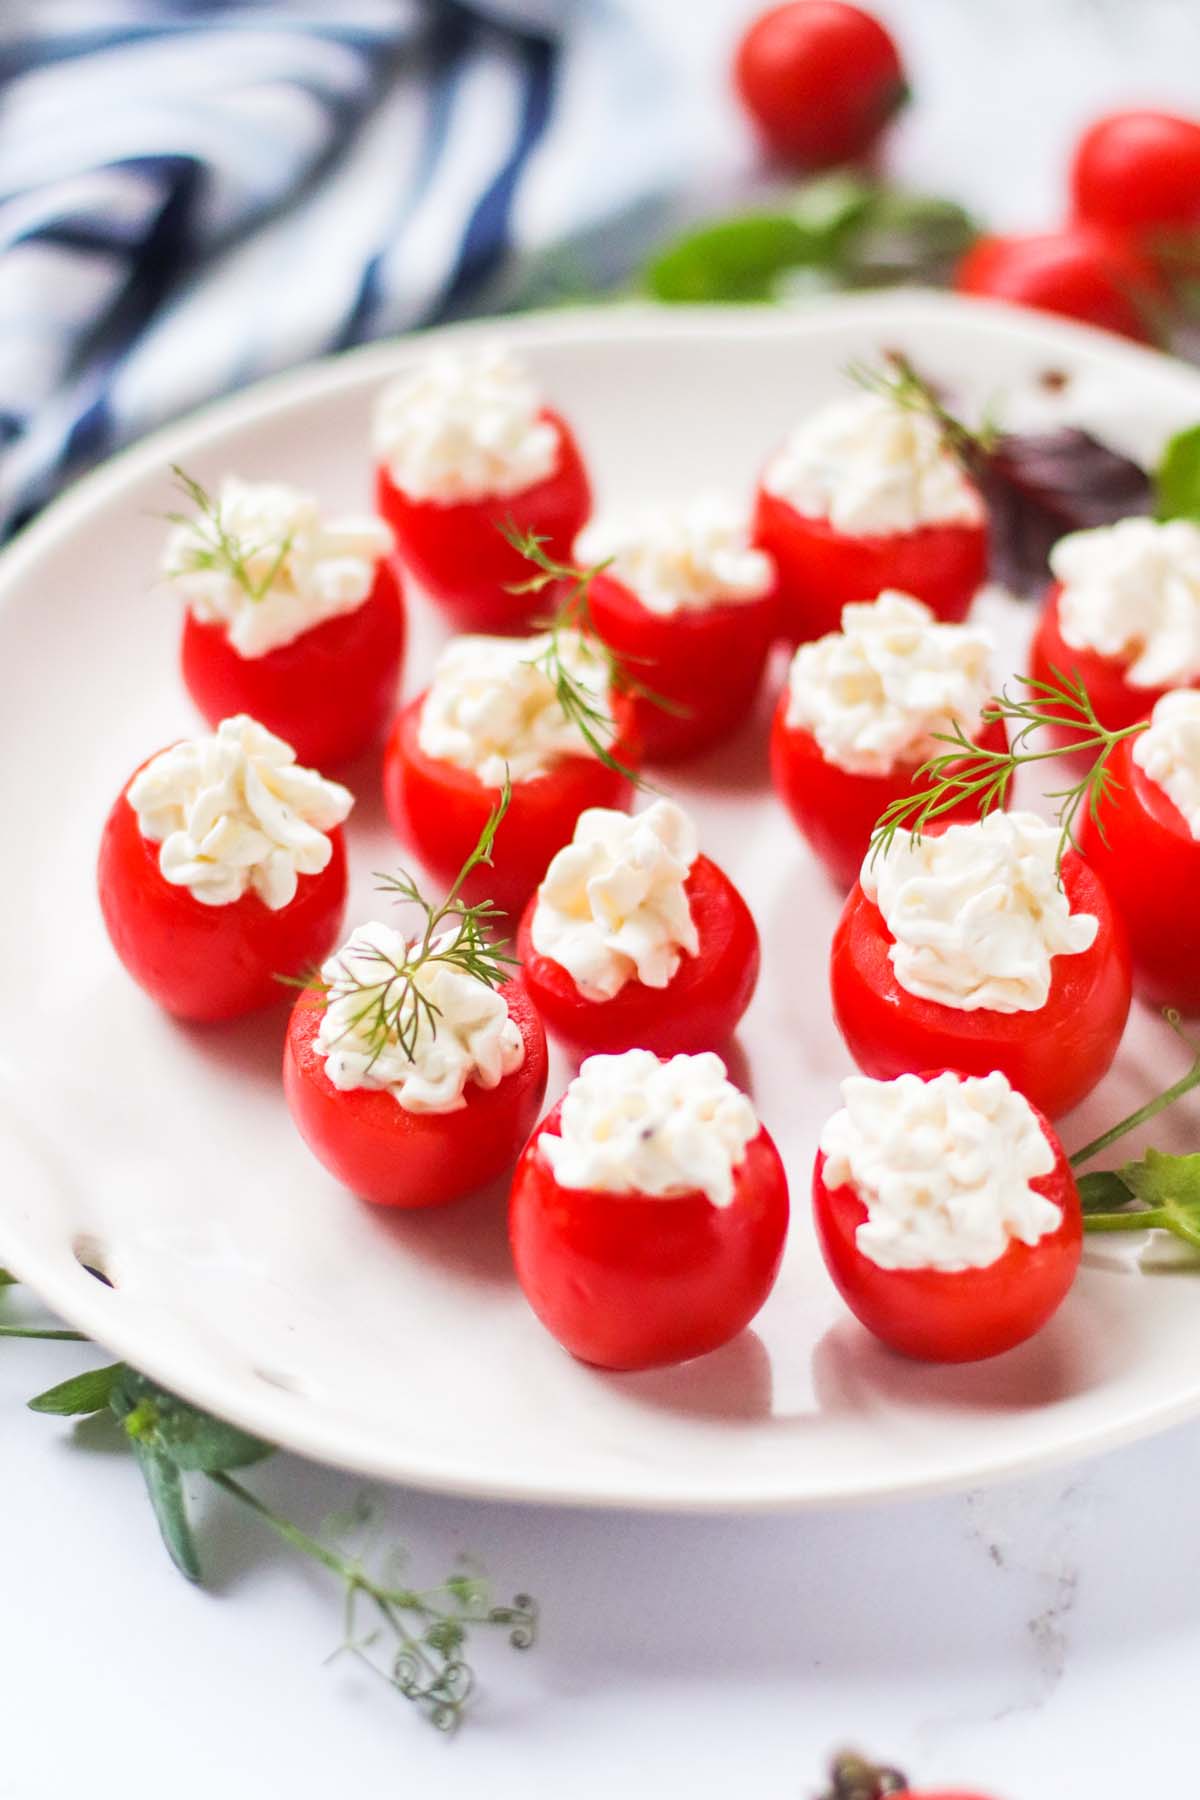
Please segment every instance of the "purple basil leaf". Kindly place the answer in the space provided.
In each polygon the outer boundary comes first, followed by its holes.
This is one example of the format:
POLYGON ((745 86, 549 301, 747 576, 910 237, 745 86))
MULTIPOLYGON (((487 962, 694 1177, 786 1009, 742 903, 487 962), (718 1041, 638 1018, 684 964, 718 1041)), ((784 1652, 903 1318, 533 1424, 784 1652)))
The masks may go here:
POLYGON ((1039 595, 1049 579, 1048 554, 1054 543, 1067 532, 1108 524, 1128 516, 1153 512, 1154 501, 1150 477, 1141 466, 1078 428, 1067 427, 1039 433, 1001 435, 976 474, 987 498, 991 519, 990 574, 1018 595, 1039 595))

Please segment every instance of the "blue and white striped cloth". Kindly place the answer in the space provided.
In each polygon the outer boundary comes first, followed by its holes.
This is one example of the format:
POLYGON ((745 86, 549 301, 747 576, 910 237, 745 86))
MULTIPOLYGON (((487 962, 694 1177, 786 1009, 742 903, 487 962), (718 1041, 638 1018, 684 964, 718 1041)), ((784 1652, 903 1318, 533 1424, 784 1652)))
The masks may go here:
POLYGON ((330 0, 325 4, 189 4, 187 0, 119 0, 105 4, 6 0, 0 18, 0 533, 19 525, 75 474, 122 443, 200 400, 316 354, 428 322, 610 282, 627 272, 662 222, 662 209, 694 170, 694 145, 664 87, 671 79, 622 0, 330 0))

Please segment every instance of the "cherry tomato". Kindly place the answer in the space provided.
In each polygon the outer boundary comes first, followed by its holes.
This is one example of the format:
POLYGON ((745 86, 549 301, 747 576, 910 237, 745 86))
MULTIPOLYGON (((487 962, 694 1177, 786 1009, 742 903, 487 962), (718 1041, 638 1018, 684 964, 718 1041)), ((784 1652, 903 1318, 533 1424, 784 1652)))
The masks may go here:
POLYGON ((907 97, 907 85, 896 44, 875 17, 841 0, 791 0, 760 15, 745 33, 736 53, 734 74, 740 96, 768 150, 781 160, 799 168, 818 169, 861 157, 871 149, 883 128, 907 97))
POLYGON ((1125 928, 1097 874, 1076 852, 1068 851, 1062 861, 1062 880, 1072 911, 1096 916, 1100 926, 1091 948, 1078 954, 1055 956, 1048 1001, 1035 1011, 960 1010, 912 994, 898 984, 889 953, 893 940, 876 905, 857 883, 848 898, 832 945, 831 986, 835 1019, 857 1066, 867 1075, 882 1080, 943 1067, 978 1076, 998 1069, 1039 1109, 1054 1119, 1082 1101, 1109 1069, 1121 1039, 1131 1002, 1130 954, 1125 928))
POLYGON ((556 1106, 530 1139, 516 1168, 510 1205, 510 1239, 518 1280, 534 1312, 556 1339, 578 1359, 604 1368, 629 1370, 676 1363, 712 1351, 735 1337, 757 1314, 775 1284, 789 1221, 787 1182, 780 1156, 765 1129, 752 1140, 735 1175, 735 1196, 729 1207, 716 1207, 703 1192, 668 1197, 575 1190, 559 1186, 538 1146, 541 1133, 557 1134, 560 1108, 556 1106))
POLYGON ((701 945, 696 955, 685 955, 667 988, 652 988, 633 977, 612 999, 594 1000, 583 996, 566 968, 533 949, 531 930, 537 895, 530 899, 518 930, 517 949, 531 996, 549 1029, 580 1057, 594 1052, 619 1053, 632 1048, 650 1049, 661 1057, 719 1049, 734 1033, 754 993, 760 966, 759 936, 752 915, 737 888, 716 865, 702 855, 694 862, 684 884, 701 945))
POLYGON ((319 996, 302 992, 289 1019, 283 1066, 284 1091, 298 1130, 316 1157, 335 1178, 361 1198, 381 1206, 410 1209, 442 1205, 475 1192, 512 1167, 540 1111, 546 1087, 548 1060, 543 1027, 520 981, 512 979, 501 990, 525 1044, 524 1062, 491 1090, 469 1081, 464 1094, 465 1106, 454 1111, 417 1113, 405 1109, 390 1092, 379 1089, 338 1090, 330 1081, 315 1041, 324 1010, 319 996))
POLYGON ((665 709, 650 699, 634 696, 634 719, 647 761, 672 761, 696 754, 732 733, 750 712, 760 687, 766 660, 776 629, 776 605, 773 593, 760 600, 725 603, 664 617, 648 610, 627 585, 603 573, 592 580, 589 611, 597 634, 619 658, 631 679, 671 703, 665 709))
POLYGON ((1149 1001, 1191 1013, 1200 1012, 1200 935, 1196 930, 1193 899, 1200 876, 1200 846, 1172 799, 1133 759, 1134 738, 1118 743, 1108 762, 1113 782, 1101 807, 1099 823, 1088 812, 1079 833, 1083 853, 1105 883, 1112 900, 1123 918, 1130 938, 1135 989, 1149 1001))
MULTIPOLYGON (((887 806, 913 791, 918 764, 898 762, 886 776, 852 772, 826 759, 814 736, 806 728, 787 725, 788 696, 785 689, 776 711, 771 735, 771 763, 773 782, 799 829, 840 886, 850 888, 857 879, 876 823, 887 806)), ((995 720, 982 727, 976 740, 983 749, 1002 751, 1008 746, 1004 722, 995 720)), ((943 817, 949 822, 978 816, 978 806, 966 800, 943 817)))
POLYGON ((961 622, 987 572, 987 540, 985 523, 960 523, 930 524, 908 532, 862 536, 844 534, 826 519, 804 516, 785 499, 759 487, 752 540, 774 558, 778 574, 781 630, 793 641, 804 641, 840 630, 843 607, 850 602, 871 600, 891 588, 922 600, 944 621, 961 622))
POLYGON ((337 826, 327 833, 334 849, 328 865, 317 874, 299 876, 297 893, 286 907, 273 911, 252 891, 225 905, 210 905, 200 901, 185 887, 167 883, 159 868, 160 845, 143 836, 125 784, 110 812, 102 834, 98 864, 100 908, 114 949, 130 975, 162 1008, 181 1018, 202 1022, 228 1020, 282 1001, 289 992, 279 977, 303 977, 335 947, 348 893, 343 833, 337 826))
POLYGON ((513 594, 506 589, 530 579, 531 565, 505 540, 500 528, 509 524, 544 537, 547 555, 568 561, 575 537, 590 516, 591 494, 587 473, 577 442, 562 417, 545 408, 539 416, 557 426, 560 442, 559 463, 553 474, 517 493, 454 503, 412 498, 394 485, 384 465, 377 470, 377 506, 392 527, 402 561, 459 632, 520 633, 547 610, 545 593, 513 594))
MULTIPOLYGON (((623 774, 588 753, 565 757, 542 775, 513 783, 510 807, 495 840, 494 865, 475 870, 463 890, 468 902, 488 897, 509 913, 519 913, 558 849, 570 841, 579 812, 591 807, 623 808, 632 799, 633 783, 623 774)), ((500 795, 498 789, 484 785, 473 772, 424 754, 417 739, 424 693, 399 713, 385 749, 383 776, 384 800, 391 823, 401 840, 411 844, 433 875, 450 884, 474 848, 500 795)), ((613 711, 619 727, 611 753, 626 768, 636 767, 638 748, 628 698, 614 694, 613 711)))
POLYGON ((1134 110, 1108 114, 1091 125, 1077 144, 1071 168, 1071 188, 1076 215, 1091 224, 1139 234, 1162 230, 1188 231, 1200 225, 1200 122, 1158 111, 1134 110))
POLYGON ((403 601, 398 577, 389 563, 379 562, 372 594, 358 609, 323 622, 260 658, 244 658, 230 645, 224 626, 186 615, 181 648, 183 680, 200 712, 214 729, 222 719, 244 711, 292 745, 302 765, 325 768, 347 761, 382 736, 395 705, 406 631, 403 601))
POLYGON ((1124 238, 1094 226, 1078 225, 1055 232, 1021 236, 982 236, 967 252, 956 271, 955 286, 959 293, 987 297, 1068 317, 1144 342, 1153 339, 1150 316, 1159 295, 1156 274, 1151 264, 1124 238))
POLYGON ((985 1267, 956 1271, 882 1268, 859 1250, 855 1234, 869 1212, 852 1183, 830 1189, 824 1180, 825 1155, 818 1151, 813 1174, 813 1208, 818 1240, 831 1277, 850 1309, 865 1327, 893 1349, 913 1358, 944 1363, 974 1361, 1003 1353, 1028 1339, 1049 1320, 1071 1288, 1082 1252, 1082 1215, 1077 1187, 1061 1142, 1040 1111, 1037 1118, 1055 1155, 1054 1170, 1029 1185, 1063 1210, 1061 1225, 1031 1246, 1014 1239, 997 1261, 985 1267))
MULTIPOLYGON (((1058 686, 1063 675, 1081 681, 1100 722, 1110 730, 1119 730, 1140 720, 1167 689, 1134 687, 1125 679, 1126 664, 1090 649, 1078 649, 1068 645, 1062 635, 1059 614, 1061 584, 1054 584, 1048 591, 1030 651, 1030 674, 1035 680, 1058 686)), ((1067 744, 1079 738, 1080 732, 1068 726, 1045 726, 1046 735, 1056 743, 1067 744)))

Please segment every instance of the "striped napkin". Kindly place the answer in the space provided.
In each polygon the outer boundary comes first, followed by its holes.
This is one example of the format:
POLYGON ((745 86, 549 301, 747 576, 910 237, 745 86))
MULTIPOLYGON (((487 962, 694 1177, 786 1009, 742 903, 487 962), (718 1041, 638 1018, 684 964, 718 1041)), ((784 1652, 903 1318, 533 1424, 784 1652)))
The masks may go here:
POLYGON ((670 75, 622 0, 334 0, 326 4, 194 4, 179 0, 6 2, 0 13, 0 529, 8 534, 86 465, 194 403, 319 353, 441 319, 608 285, 634 265, 689 171, 689 136, 667 98, 670 75))

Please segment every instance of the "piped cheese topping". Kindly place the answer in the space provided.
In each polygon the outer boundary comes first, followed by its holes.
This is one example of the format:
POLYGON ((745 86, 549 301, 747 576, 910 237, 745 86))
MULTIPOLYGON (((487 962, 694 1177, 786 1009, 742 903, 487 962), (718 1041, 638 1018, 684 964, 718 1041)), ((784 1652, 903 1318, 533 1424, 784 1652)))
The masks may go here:
POLYGON ((1146 518, 1130 518, 1109 526, 1073 533, 1059 541, 1050 554, 1051 571, 1063 587, 1058 600, 1058 620, 1063 640, 1073 648, 1092 651, 1124 663, 1124 679, 1134 689, 1178 686, 1200 678, 1200 526, 1185 520, 1159 522, 1146 518))
POLYGON ((602 808, 586 809, 577 821, 572 842, 556 853, 539 888, 531 925, 533 948, 568 971, 585 999, 610 1000, 632 979, 652 988, 664 989, 678 970, 683 954, 696 955, 700 941, 684 884, 698 854, 698 836, 693 822, 681 808, 664 798, 637 816, 602 808))
POLYGON ((978 734, 982 712, 991 693, 991 634, 976 626, 940 622, 929 607, 909 596, 889 589, 872 602, 846 605, 841 630, 799 647, 790 666, 785 716, 788 727, 809 730, 828 761, 853 773, 887 775, 899 761, 916 765, 946 747, 935 742, 935 733, 947 733, 956 722, 972 740, 978 734))
POLYGON ((976 822, 957 825, 914 842, 899 832, 884 853, 865 858, 860 878, 864 893, 875 902, 894 941, 888 953, 899 985, 909 993, 958 1010, 1035 1011, 1045 1005, 1050 990, 1053 957, 1085 952, 1096 938, 1100 923, 1091 913, 1073 913, 1056 873, 1059 832, 1030 813, 997 811, 976 822))
POLYGON ((1200 691, 1180 690, 1163 695, 1153 708, 1150 727, 1133 740, 1132 758, 1168 797, 1182 815, 1193 838, 1200 839, 1200 691))
POLYGON ((324 518, 313 495, 282 483, 246 481, 227 475, 215 499, 215 517, 203 512, 173 528, 165 545, 162 568, 199 621, 224 625, 230 646, 243 658, 254 659, 293 641, 317 625, 360 608, 372 593, 379 560, 391 553, 393 538, 387 523, 371 515, 324 518))
POLYGON ((649 612, 666 617, 728 603, 759 600, 771 590, 775 569, 770 555, 750 545, 748 523, 736 505, 717 495, 705 494, 682 506, 598 519, 585 528, 575 544, 576 561, 588 566, 611 558, 608 572, 632 591, 649 612))
MULTIPOLYGON (((506 772, 514 783, 543 774, 564 756, 591 754, 577 724, 564 711, 545 668, 536 666, 551 645, 548 635, 520 639, 467 635, 451 639, 439 657, 420 715, 417 740, 424 754, 473 772, 486 786, 501 787, 506 772)), ((578 632, 560 630, 557 635, 559 663, 603 717, 612 720, 607 664, 578 632)))
POLYGON ((522 1065, 525 1054, 523 1035, 509 1013, 503 993, 449 962, 430 960, 405 973, 414 947, 400 932, 378 921, 360 925, 348 940, 322 967, 326 1004, 315 1042, 330 1081, 338 1090, 386 1090, 407 1112, 422 1113, 459 1111, 468 1105, 465 1090, 470 1082, 489 1090, 522 1065), (399 1001, 398 1016, 381 1041, 374 1028, 381 1009, 394 1012, 399 1001))
POLYGON ((437 353, 404 373, 382 391, 377 402, 373 433, 374 447, 395 486, 412 499, 448 504, 515 494, 553 475, 560 459, 560 435, 556 424, 542 416, 542 401, 528 371, 500 345, 492 344, 480 348, 437 353))
POLYGON ((984 518, 981 497, 944 441, 936 423, 924 413, 902 409, 882 396, 864 393, 828 405, 798 424, 767 468, 762 485, 804 515, 827 520, 838 530, 851 535, 884 535, 912 531, 923 525, 951 523, 976 524, 984 518))
POLYGON ((997 1071, 981 1078, 944 1073, 928 1081, 910 1073, 888 1082, 852 1076, 842 1083, 844 1107, 830 1119, 820 1137, 826 1188, 852 1185, 869 1214, 854 1234, 858 1250, 883 1269, 930 1269, 951 1273, 995 1264, 1014 1240, 1031 1246, 1061 1226, 1063 1211, 1030 1184, 1054 1171, 1056 1155, 1029 1102, 997 1071))
POLYGON ((252 890, 272 912, 283 909, 295 896, 300 876, 322 872, 332 856, 331 830, 349 815, 354 798, 346 788, 296 763, 292 747, 244 714, 222 721, 214 735, 180 742, 151 759, 125 790, 144 838, 161 845, 158 867, 168 884, 187 887, 200 903, 216 906, 235 902, 252 890))
POLYGON ((637 1049, 618 1055, 597 1055, 586 1059, 563 1099, 558 1136, 542 1131, 537 1142, 559 1186, 577 1190, 659 1197, 701 1192, 717 1207, 728 1206, 735 1197, 735 1175, 760 1127, 750 1100, 728 1081, 724 1064, 716 1054, 678 1055, 663 1063, 649 1051, 637 1049))

